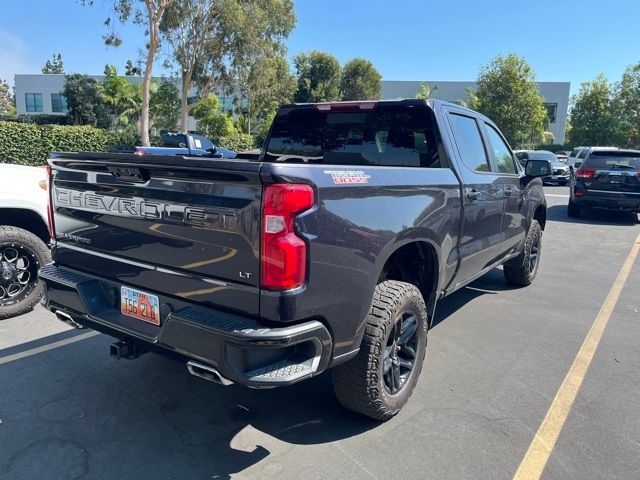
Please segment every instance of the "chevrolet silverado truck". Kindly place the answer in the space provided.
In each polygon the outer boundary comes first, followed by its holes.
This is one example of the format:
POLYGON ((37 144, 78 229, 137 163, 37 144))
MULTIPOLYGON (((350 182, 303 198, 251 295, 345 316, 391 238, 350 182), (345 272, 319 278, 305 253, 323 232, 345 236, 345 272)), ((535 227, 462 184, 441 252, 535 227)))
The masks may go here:
POLYGON ((231 159, 235 158, 237 154, 235 151, 216 146, 209 140, 201 135, 191 134, 166 133, 161 136, 160 145, 155 147, 149 147, 139 146, 135 147, 135 153, 139 155, 180 155, 196 157, 217 158, 224 158, 231 159))
POLYGON ((240 158, 230 161, 167 156, 90 153, 51 155, 51 196, 55 235, 52 263, 41 270, 40 277, 46 285, 46 306, 63 320, 95 329, 120 339, 110 347, 112 356, 132 358, 150 350, 182 360, 191 374, 224 385, 235 383, 258 388, 288 385, 332 369, 335 394, 345 407, 381 421, 390 418, 406 403, 414 389, 424 363, 428 332, 438 301, 502 264, 507 283, 523 286, 531 283, 538 272, 547 205, 540 178, 551 173, 549 162, 531 159, 523 169, 497 127, 485 115, 435 99, 288 105, 279 109, 258 160, 240 158))

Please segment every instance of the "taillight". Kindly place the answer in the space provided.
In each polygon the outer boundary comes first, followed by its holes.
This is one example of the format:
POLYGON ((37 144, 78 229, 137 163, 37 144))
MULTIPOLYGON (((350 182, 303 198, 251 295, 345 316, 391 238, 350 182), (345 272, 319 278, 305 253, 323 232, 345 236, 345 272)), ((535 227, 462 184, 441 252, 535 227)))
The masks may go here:
POLYGON ((581 168, 576 171, 576 177, 579 178, 584 179, 588 179, 592 178, 596 171, 595 169, 581 168))
POLYGON ((55 237, 54 218, 53 214, 52 197, 53 184, 52 171, 51 166, 47 164, 46 168, 47 176, 47 183, 48 187, 47 198, 47 215, 48 227, 50 238, 54 239, 55 237))
POLYGON ((134 152, 135 155, 146 155, 146 152, 145 151, 140 149, 136 149, 134 152))
POLYGON ((261 287, 270 290, 284 290, 298 287, 304 283, 306 275, 306 242, 295 234, 294 219, 296 215, 311 208, 314 203, 314 192, 311 186, 304 184, 269 184, 264 187, 263 196, 261 258, 261 287))

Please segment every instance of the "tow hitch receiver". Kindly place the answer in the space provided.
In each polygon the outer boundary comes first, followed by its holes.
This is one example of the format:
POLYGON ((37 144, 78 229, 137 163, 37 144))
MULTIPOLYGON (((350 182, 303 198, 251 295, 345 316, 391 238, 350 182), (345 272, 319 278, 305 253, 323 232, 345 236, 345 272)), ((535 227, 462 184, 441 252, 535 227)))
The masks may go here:
POLYGON ((128 359, 133 359, 137 358, 145 352, 137 344, 123 341, 119 341, 111 344, 110 349, 110 354, 112 358, 119 359, 123 358, 128 359))

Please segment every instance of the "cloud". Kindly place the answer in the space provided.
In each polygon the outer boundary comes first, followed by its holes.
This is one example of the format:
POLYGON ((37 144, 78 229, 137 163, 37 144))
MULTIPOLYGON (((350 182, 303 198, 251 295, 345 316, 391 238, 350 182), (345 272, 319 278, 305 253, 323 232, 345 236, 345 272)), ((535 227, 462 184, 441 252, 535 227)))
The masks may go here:
POLYGON ((31 50, 27 44, 21 39, 5 29, 0 28, 0 79, 4 79, 12 86, 14 82, 14 75, 17 73, 29 73, 38 72, 39 70, 31 61, 31 50))

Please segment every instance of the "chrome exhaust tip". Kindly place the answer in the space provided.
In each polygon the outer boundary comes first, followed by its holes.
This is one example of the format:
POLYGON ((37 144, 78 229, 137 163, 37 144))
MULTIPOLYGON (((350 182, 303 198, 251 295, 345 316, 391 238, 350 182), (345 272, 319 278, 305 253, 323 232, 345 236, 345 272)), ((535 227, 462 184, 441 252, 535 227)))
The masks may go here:
POLYGON ((56 317, 60 320, 70 325, 75 328, 80 329, 84 329, 85 327, 81 324, 77 322, 67 313, 60 310, 56 310, 55 313, 56 317))
POLYGON ((220 384, 226 386, 232 385, 234 382, 230 380, 225 377, 215 368, 209 365, 194 361, 188 361, 187 366, 189 373, 197 377, 220 384))

